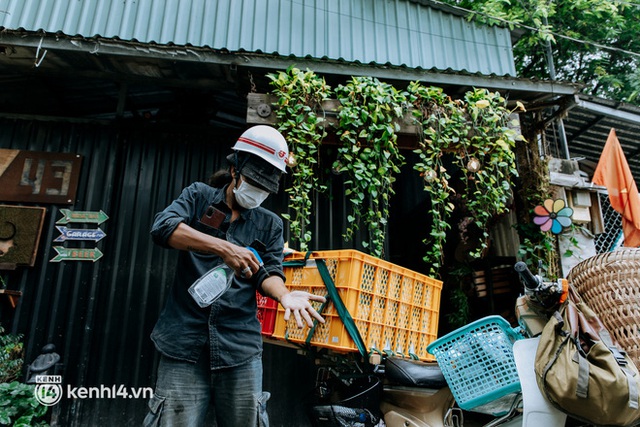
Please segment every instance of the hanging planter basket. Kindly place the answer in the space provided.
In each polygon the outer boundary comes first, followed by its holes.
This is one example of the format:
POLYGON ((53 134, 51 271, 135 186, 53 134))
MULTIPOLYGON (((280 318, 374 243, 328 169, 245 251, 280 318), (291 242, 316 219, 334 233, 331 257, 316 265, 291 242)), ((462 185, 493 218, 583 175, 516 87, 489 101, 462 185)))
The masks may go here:
POLYGON ((636 365, 640 367, 640 248, 629 248, 594 256, 576 265, 571 271, 568 277, 569 282, 575 287, 588 305, 596 312, 612 336, 629 355, 636 365))

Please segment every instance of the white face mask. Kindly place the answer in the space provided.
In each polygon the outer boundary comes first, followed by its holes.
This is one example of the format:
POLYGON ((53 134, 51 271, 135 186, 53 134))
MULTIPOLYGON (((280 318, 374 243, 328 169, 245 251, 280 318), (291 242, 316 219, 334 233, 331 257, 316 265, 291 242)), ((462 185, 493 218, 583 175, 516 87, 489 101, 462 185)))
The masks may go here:
POLYGON ((269 192, 265 191, 242 180, 239 186, 233 189, 236 200, 240 206, 246 209, 252 209, 258 207, 269 196, 269 192))

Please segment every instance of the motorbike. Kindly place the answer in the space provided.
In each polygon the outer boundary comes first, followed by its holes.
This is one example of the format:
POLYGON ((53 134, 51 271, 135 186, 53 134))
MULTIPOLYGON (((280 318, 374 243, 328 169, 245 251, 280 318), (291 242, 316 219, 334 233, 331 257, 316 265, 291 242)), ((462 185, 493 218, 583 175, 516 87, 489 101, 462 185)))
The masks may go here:
POLYGON ((544 281, 541 274, 533 275, 524 263, 514 265, 524 285, 524 293, 516 301, 517 328, 512 328, 507 321, 499 316, 488 316, 471 323, 440 338, 429 345, 428 351, 436 357, 437 362, 424 362, 381 352, 370 355, 369 366, 374 367, 369 372, 353 361, 336 364, 334 359, 324 365, 321 361, 315 388, 323 405, 316 405, 314 417, 317 426, 400 427, 464 427, 466 414, 481 415, 469 424, 479 426, 477 419, 482 419, 485 427, 501 426, 514 427, 565 426, 567 415, 552 406, 540 392, 535 379, 534 364, 538 337, 549 316, 558 305, 566 288, 566 281, 544 281))

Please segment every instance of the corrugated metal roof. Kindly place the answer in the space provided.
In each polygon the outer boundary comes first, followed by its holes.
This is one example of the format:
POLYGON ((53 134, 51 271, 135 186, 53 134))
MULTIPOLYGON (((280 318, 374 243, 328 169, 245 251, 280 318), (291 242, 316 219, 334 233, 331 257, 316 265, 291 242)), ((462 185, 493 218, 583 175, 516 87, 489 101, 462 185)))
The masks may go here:
POLYGON ((60 32, 72 36, 116 38, 147 43, 187 45, 239 51, 259 52, 287 56, 340 59, 350 62, 402 65, 412 68, 433 68, 501 75, 516 75, 509 30, 504 28, 479 26, 459 16, 406 0, 96 0, 0 0, 0 27, 53 33, 60 32))
MULTIPOLYGON (((595 169, 611 129, 615 129, 619 140, 637 184, 640 183, 640 146, 637 141, 640 133, 640 108, 634 105, 583 95, 578 95, 572 104, 568 106, 568 112, 563 121, 570 157, 579 159, 583 169, 591 175, 595 169)), ((547 129, 547 140, 560 142, 560 129, 556 126, 552 126, 547 129)), ((552 152, 556 157, 563 158, 563 149, 557 145, 550 147, 552 152)))

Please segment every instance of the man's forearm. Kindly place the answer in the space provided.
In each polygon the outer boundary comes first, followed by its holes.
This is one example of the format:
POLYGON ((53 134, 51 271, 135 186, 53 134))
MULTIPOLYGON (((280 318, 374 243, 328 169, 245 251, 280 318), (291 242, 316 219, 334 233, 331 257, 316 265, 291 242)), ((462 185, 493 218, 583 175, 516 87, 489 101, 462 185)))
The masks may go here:
POLYGON ((281 277, 273 275, 268 277, 263 281, 261 286, 264 293, 268 296, 281 303, 282 296, 289 293, 289 291, 286 287, 281 277))
MULTIPOLYGON (((202 233, 181 222, 176 228, 167 241, 170 246, 176 249, 217 255, 233 270, 238 274, 244 273, 243 270, 248 266, 254 274, 258 270, 259 264, 253 252, 246 248, 236 245, 225 240, 202 233)), ((249 274, 246 278, 250 278, 252 274, 249 274)))
POLYGON ((167 241, 170 246, 176 249, 217 255, 222 256, 223 254, 226 241, 206 234, 198 231, 191 227, 181 222, 176 228, 167 241))

